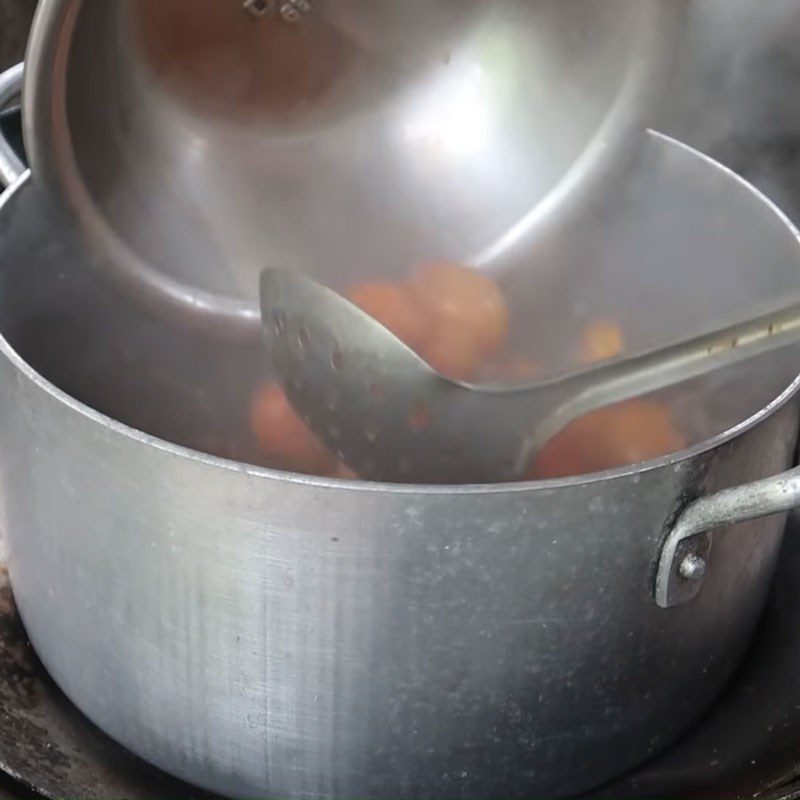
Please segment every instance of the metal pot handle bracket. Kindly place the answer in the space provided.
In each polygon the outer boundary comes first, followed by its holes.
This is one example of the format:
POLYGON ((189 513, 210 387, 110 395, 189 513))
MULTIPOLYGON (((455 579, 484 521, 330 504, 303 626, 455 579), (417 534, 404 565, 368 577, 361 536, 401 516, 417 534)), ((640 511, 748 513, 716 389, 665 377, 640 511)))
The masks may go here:
MULTIPOLYGON (((0 189, 10 185, 20 178, 25 173, 25 167, 10 144, 0 134, 0 189)), ((22 89, 24 65, 20 63, 0 74, 0 112, 12 101, 20 97, 22 89)))
POLYGON ((699 593, 707 567, 707 562, 711 548, 713 530, 725 525, 787 512, 800 506, 800 466, 780 475, 722 491, 694 501, 683 511, 664 542, 659 559, 655 585, 655 600, 660 607, 667 608, 687 603, 699 593))

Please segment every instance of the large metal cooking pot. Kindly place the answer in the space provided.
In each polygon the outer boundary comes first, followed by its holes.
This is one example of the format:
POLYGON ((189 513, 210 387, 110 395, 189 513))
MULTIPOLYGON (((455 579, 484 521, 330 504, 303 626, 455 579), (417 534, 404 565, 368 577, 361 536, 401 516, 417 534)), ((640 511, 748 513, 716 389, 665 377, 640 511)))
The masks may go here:
MULTIPOLYGON (((556 482, 480 487, 388 486, 306 478, 204 455, 209 440, 237 441, 249 383, 261 378, 259 349, 210 342, 179 325, 141 313, 84 259, 81 243, 26 174, 3 195, 0 204, 0 521, 10 552, 10 570, 19 610, 37 652, 66 694, 100 727, 146 759, 196 784, 244 797, 546 797, 579 792, 633 766, 673 741, 712 703, 747 645, 768 588, 784 525, 780 514, 722 528, 709 539, 684 541, 671 559, 673 539, 743 518, 779 511, 798 501, 800 477, 771 478, 791 466, 797 434, 798 352, 729 374, 674 401, 703 442, 685 452, 632 468, 556 482), (667 552, 665 580, 656 580, 661 553, 667 552)), ((723 168, 676 142, 653 133, 617 206, 572 240, 570 294, 585 291, 620 314, 641 339, 710 324, 715 314, 738 315, 800 289, 800 247, 796 230, 764 197, 723 168)))
MULTIPOLYGON (((365 275, 402 273, 415 261, 450 257, 500 272, 546 273, 553 263, 549 253, 611 189, 609 183, 636 154, 656 111, 681 29, 687 0, 445 0, 402 4, 391 0, 314 0, 309 14, 295 26, 267 15, 248 14, 239 0, 41 0, 27 54, 26 135, 34 176, 75 215, 98 259, 135 297, 220 336, 258 334, 257 277, 265 262, 344 282, 365 275)), ((244 3, 249 8, 291 4, 244 3)))

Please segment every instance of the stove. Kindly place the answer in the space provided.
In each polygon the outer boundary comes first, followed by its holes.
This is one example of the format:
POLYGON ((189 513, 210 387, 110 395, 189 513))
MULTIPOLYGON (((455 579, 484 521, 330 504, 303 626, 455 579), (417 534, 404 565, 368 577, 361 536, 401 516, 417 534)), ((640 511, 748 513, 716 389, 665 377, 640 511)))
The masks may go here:
MULTIPOLYGON (((748 655, 720 701, 681 742, 649 764, 621 780, 590 795, 595 800, 658 798, 765 798, 769 800, 800 800, 800 624, 800 514, 790 519, 779 568, 764 618, 748 655)), ((171 778, 136 758, 103 734, 76 710, 51 680, 33 652, 15 608, 0 541, 0 800, 15 798, 109 798, 181 800, 211 796, 171 778)), ((785 185, 800 186, 800 151, 794 142, 781 142, 772 148, 758 148, 758 159, 733 143, 722 158, 762 185, 783 176, 785 185)), ((0 115, 0 125, 8 138, 22 148, 19 114, 0 115)))

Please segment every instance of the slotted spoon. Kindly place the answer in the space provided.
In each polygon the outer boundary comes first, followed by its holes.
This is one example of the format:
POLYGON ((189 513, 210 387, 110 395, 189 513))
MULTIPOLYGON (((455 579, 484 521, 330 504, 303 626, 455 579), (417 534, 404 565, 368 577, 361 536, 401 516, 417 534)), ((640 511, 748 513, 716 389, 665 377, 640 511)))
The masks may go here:
POLYGON ((441 375, 386 328, 336 292, 300 274, 268 268, 261 275, 261 303, 264 332, 274 365, 291 403, 317 436, 360 476, 369 479, 396 482, 439 483, 475 483, 511 481, 521 478, 536 453, 567 424, 590 411, 659 390, 800 341, 800 303, 703 335, 543 381, 512 387, 475 385, 458 382, 441 375))

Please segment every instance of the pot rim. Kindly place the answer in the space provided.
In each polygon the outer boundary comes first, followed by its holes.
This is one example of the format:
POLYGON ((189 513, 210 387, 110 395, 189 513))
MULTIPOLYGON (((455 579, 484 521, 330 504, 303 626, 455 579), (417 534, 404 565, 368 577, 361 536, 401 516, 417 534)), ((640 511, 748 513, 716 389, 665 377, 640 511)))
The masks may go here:
MULTIPOLYGON (((682 464, 723 446, 756 427, 776 413, 800 392, 800 372, 780 394, 754 414, 731 428, 681 451, 659 458, 601 472, 558 479, 506 483, 451 485, 403 484, 358 481, 312 476, 253 465, 207 454, 138 430, 106 415, 77 400, 56 386, 27 363, 0 331, 0 356, 4 357, 28 380, 58 403, 118 436, 209 467, 245 474, 260 479, 303 485, 309 488, 347 489, 384 494, 442 496, 471 496, 506 493, 545 492, 620 479, 682 464)), ((800 269, 800 231, 783 211, 759 190, 731 169, 689 146, 664 134, 651 130, 648 135, 665 144, 677 147, 722 171, 769 208, 794 236, 798 246, 798 265, 800 269)), ((0 195, 0 214, 28 185, 33 186, 29 169, 0 195)))

